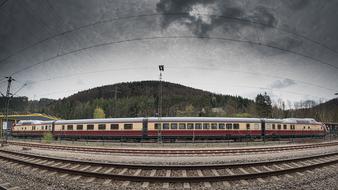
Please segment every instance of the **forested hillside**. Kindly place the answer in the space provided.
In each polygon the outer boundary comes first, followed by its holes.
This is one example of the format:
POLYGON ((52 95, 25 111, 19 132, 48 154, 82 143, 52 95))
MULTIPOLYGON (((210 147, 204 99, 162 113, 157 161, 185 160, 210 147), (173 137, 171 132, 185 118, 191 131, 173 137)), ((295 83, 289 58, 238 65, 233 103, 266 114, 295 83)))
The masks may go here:
MULTIPOLYGON (((10 113, 43 113, 66 119, 92 118, 95 117, 145 117, 157 116, 159 102, 160 86, 158 81, 142 81, 138 82, 121 83, 94 88, 79 92, 69 97, 57 100, 45 99, 41 99, 38 101, 30 101, 25 97, 12 98, 10 104, 10 113)), ((238 96, 222 95, 188 87, 178 84, 163 82, 162 92, 163 96, 162 107, 162 116, 203 116, 248 117, 272 117, 276 118, 293 117, 310 117, 322 121, 338 121, 338 100, 335 99, 325 103, 305 108, 301 108, 290 110, 286 110, 283 102, 281 102, 281 106, 277 106, 272 103, 270 97, 266 94, 258 94, 254 101, 252 100, 238 96)), ((5 102, 3 98, 0 98, 1 112, 5 113, 5 102)))

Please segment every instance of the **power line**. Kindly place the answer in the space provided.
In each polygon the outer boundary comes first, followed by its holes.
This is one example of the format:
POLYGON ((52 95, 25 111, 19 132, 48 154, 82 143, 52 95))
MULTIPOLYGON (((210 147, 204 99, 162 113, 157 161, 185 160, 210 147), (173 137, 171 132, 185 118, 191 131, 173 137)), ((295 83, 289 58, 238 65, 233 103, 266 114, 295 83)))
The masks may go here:
MULTIPOLYGON (((59 33, 55 34, 43 39, 36 42, 23 48, 18 50, 4 58, 5 59, 0 60, 0 63, 5 61, 19 53, 38 45, 42 43, 52 39, 72 32, 100 24, 108 23, 116 21, 123 20, 138 18, 144 17, 161 16, 168 16, 189 15, 189 13, 158 13, 154 13, 152 14, 144 14, 129 16, 115 18, 103 20, 84 25, 59 33)), ((299 37, 316 44, 338 55, 338 51, 337 51, 322 43, 314 40, 310 38, 303 35, 297 34, 299 33, 289 31, 285 29, 271 25, 253 21, 247 19, 232 17, 220 15, 210 14, 197 14, 203 16, 210 16, 222 18, 228 20, 232 20, 237 22, 241 22, 250 24, 262 26, 274 29, 278 31, 280 31, 299 37)))
POLYGON ((303 57, 319 63, 323 65, 329 66, 338 70, 338 66, 325 62, 307 55, 296 52, 267 44, 246 40, 242 40, 230 38, 214 37, 204 36, 153 36, 155 37, 136 38, 117 41, 105 42, 106 43, 97 44, 74 50, 48 58, 48 59, 44 60, 28 66, 11 74, 11 76, 29 69, 36 66, 50 61, 59 57, 61 57, 79 52, 91 49, 115 44, 119 44, 127 42, 143 41, 148 40, 169 39, 208 39, 210 40, 229 41, 241 43, 244 43, 252 45, 261 46, 285 52, 303 57))
MULTIPOLYGON (((246 71, 242 71, 230 69, 226 69, 226 71, 240 73, 242 73, 257 76, 257 75, 263 77, 275 79, 277 78, 280 79, 289 79, 306 85, 315 87, 331 91, 336 91, 335 89, 331 88, 330 88, 316 84, 300 80, 297 79, 287 78, 277 75, 271 75, 266 73, 252 72, 246 71)), ((186 69, 191 69, 204 70, 202 71, 208 70, 212 70, 217 71, 221 70, 220 68, 214 69, 215 68, 205 67, 189 66, 186 66, 182 67, 170 67, 168 68, 186 69)))
POLYGON ((0 9, 6 4, 9 0, 4 0, 0 5, 0 9))

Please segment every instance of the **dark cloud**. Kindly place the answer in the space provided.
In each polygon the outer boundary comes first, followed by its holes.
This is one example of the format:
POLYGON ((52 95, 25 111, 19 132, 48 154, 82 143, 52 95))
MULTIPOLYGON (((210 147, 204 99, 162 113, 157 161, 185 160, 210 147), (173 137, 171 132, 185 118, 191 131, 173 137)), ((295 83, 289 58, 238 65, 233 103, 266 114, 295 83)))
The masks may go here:
POLYGON ((294 10, 299 10, 304 8, 309 5, 310 1, 311 0, 286 0, 284 1, 288 7, 294 10))
POLYGON ((174 23, 182 24, 191 30, 192 33, 198 36, 207 36, 209 32, 218 27, 222 28, 226 31, 233 29, 240 30, 239 26, 244 27, 252 24, 249 22, 259 23, 261 28, 273 27, 277 25, 278 22, 273 13, 267 8, 262 6, 258 6, 250 10, 246 10, 246 8, 237 4, 236 1, 231 1, 227 0, 223 1, 209 0, 189 0, 185 1, 179 0, 161 0, 157 5, 157 12, 163 14, 161 25, 164 30, 174 23), (227 22, 229 21, 237 21, 235 22, 227 22))
POLYGON ((280 89, 288 87, 296 84, 297 83, 293 80, 289 79, 285 79, 283 80, 277 80, 273 82, 270 86, 272 89, 280 89))

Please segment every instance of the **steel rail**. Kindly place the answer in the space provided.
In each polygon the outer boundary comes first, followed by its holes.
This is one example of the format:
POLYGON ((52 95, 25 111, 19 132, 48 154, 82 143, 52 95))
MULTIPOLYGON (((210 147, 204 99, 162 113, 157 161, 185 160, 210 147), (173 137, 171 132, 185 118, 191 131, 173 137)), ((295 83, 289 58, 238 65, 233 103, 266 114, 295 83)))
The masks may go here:
MULTIPOLYGON (((138 176, 118 174, 114 174, 104 173, 89 171, 75 170, 76 169, 57 167, 52 165, 48 165, 38 164, 41 160, 36 163, 23 160, 20 160, 20 158, 14 158, 7 155, 0 154, 0 158, 11 162, 15 162, 21 164, 49 170, 83 176, 90 177, 102 178, 107 179, 112 179, 126 181, 134 181, 141 182, 139 181, 156 182, 201 182, 206 181, 210 182, 215 181, 229 181, 245 179, 253 179, 261 177, 266 177, 275 175, 279 175, 307 170, 324 166, 338 163, 338 158, 322 161, 315 163, 311 163, 311 165, 306 165, 283 169, 244 174, 229 175, 209 176, 171 176, 138 176)), ((338 153, 333 153, 331 154, 326 154, 313 157, 312 159, 324 158, 338 155, 338 153)), ((268 161, 269 165, 277 163, 273 161, 269 163, 268 161)), ((307 157, 304 161, 311 158, 307 157)), ((297 159, 298 162, 302 159, 297 159)), ((224 167, 228 168, 228 165, 224 167)), ((292 162, 292 159, 289 160, 292 162)))
POLYGON ((323 147, 334 146, 338 145, 338 142, 321 143, 313 144, 298 145, 284 146, 266 147, 250 148, 231 148, 225 149, 227 148, 213 149, 142 149, 126 148, 128 149, 120 148, 114 148, 92 147, 70 146, 50 144, 32 143, 26 143, 14 141, 8 141, 8 143, 14 145, 32 147, 52 149, 61 150, 68 150, 90 152, 112 153, 135 154, 153 154, 157 155, 162 154, 175 154, 179 155, 186 154, 219 154, 242 153, 253 153, 273 151, 297 150, 301 149, 316 148, 323 147))
POLYGON ((242 163, 237 163, 231 164, 227 163, 223 164, 206 164, 200 165, 202 164, 190 165, 163 165, 141 164, 132 164, 118 163, 98 162, 81 160, 61 158, 46 156, 15 152, 6 150, 1 150, 0 148, 0 152, 19 156, 23 156, 32 158, 49 160, 50 161, 70 163, 74 164, 89 165, 97 167, 97 166, 108 167, 120 168, 137 169, 145 169, 149 170, 154 169, 174 169, 178 170, 185 169, 195 170, 200 169, 210 169, 229 168, 250 167, 266 165, 282 163, 286 162, 290 162, 314 159, 325 157, 338 155, 338 152, 323 154, 312 156, 299 157, 295 158, 285 159, 281 159, 272 161, 262 161, 242 163))

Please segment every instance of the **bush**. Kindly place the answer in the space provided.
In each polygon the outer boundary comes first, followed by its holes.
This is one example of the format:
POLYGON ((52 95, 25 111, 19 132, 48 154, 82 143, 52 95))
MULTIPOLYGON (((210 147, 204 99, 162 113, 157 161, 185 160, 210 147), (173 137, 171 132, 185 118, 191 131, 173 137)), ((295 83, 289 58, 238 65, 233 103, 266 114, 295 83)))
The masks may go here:
POLYGON ((44 134, 43 137, 43 142, 47 143, 51 143, 52 139, 53 141, 53 136, 51 132, 48 132, 44 134))

